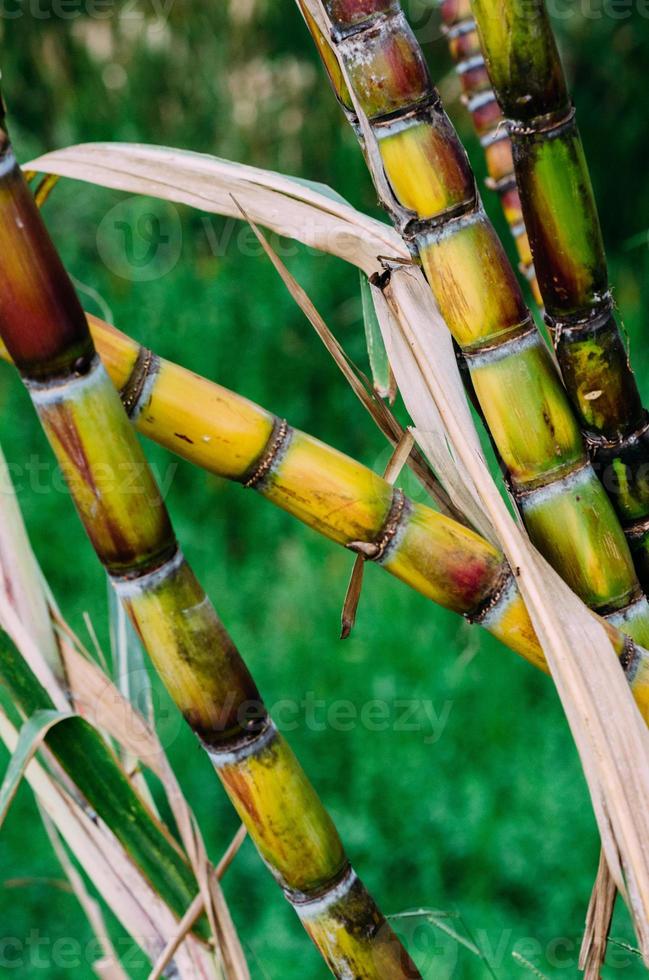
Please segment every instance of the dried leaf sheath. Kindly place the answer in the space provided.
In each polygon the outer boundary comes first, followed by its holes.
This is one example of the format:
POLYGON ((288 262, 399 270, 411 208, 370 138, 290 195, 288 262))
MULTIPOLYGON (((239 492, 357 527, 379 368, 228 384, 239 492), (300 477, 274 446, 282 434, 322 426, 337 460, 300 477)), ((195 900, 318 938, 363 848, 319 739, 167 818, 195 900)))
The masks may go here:
MULTIPOLYGON (((397 3, 374 0, 349 0, 344 5, 330 0, 325 5, 331 42, 354 96, 354 108, 368 118, 370 129, 362 134, 381 198, 398 226, 420 257, 443 317, 466 356, 475 391, 535 544, 587 603, 604 614, 624 608, 638 598, 639 588, 631 557, 612 505, 590 467, 579 427, 550 357, 524 303, 516 278, 479 200, 468 160, 431 84, 419 46, 397 3), (416 195, 412 188, 412 172, 418 173, 416 195)), ((320 0, 297 0, 310 25, 325 14, 320 0)), ((641 628, 646 636, 646 615, 641 628)))
MULTIPOLYGON (((97 816, 114 832, 127 852, 175 914, 180 917, 198 892, 198 885, 189 867, 164 829, 144 806, 100 734, 87 722, 79 717, 53 728, 47 736, 48 747, 97 816)), ((3 632, 0 636, 0 681, 10 694, 13 702, 27 718, 38 711, 52 709, 53 702, 7 636, 3 632)))
POLYGON ((96 355, 86 321, 5 138, 0 159, 0 334, 23 376, 97 554, 107 568, 141 638, 176 703, 203 742, 228 793, 262 855, 292 903, 300 909, 307 928, 336 976, 418 976, 415 968, 362 885, 356 884, 335 828, 283 737, 275 730, 248 671, 178 547, 165 508, 116 391, 96 355), (318 918, 309 918, 310 903, 317 900, 318 918))
POLYGON ((600 226, 590 178, 553 33, 543 0, 507 0, 495 3, 490 0, 473 0, 473 7, 492 83, 507 121, 519 190, 548 323, 554 340, 563 377, 585 431, 596 466, 628 532, 642 585, 649 583, 649 424, 613 311, 600 226))
POLYGON ((498 194, 504 214, 515 241, 520 260, 520 270, 528 281, 538 305, 543 305, 536 278, 530 246, 524 223, 521 204, 515 177, 511 145, 502 113, 490 84, 469 0, 443 0, 440 10, 450 49, 462 87, 463 97, 484 151, 488 174, 487 187, 498 194))
MULTIPOLYGON (((334 542, 357 549, 361 541, 373 550, 386 535, 386 513, 393 499, 393 488, 374 472, 316 439, 285 424, 245 398, 153 354, 122 333, 92 316, 88 320, 96 347, 139 432, 216 475, 246 484, 268 458, 266 447, 275 444, 274 432, 285 431, 285 443, 275 450, 274 460, 263 479, 253 483, 257 492, 334 542)), ((423 505, 405 499, 400 526, 377 561, 386 570, 432 600, 479 623, 538 668, 548 670, 522 598, 501 553, 473 531, 423 505)), ((649 658, 644 650, 630 646, 629 640, 609 624, 609 636, 626 667, 628 679, 643 715, 649 721, 649 658)), ((644 599, 639 608, 628 610, 627 616, 644 614, 644 599)))

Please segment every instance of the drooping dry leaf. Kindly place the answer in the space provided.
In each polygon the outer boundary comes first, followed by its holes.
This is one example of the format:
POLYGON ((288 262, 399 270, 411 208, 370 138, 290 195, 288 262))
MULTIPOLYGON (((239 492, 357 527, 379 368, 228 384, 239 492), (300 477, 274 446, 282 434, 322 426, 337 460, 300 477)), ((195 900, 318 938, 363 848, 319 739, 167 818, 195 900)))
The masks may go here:
POLYGON ((603 850, 600 854, 597 874, 588 909, 584 934, 579 959, 579 969, 584 972, 584 980, 598 980, 606 955, 609 932, 613 915, 617 890, 609 869, 603 850))
MULTIPOLYGON (((167 945, 154 965, 147 980, 157 980, 171 961, 180 944, 189 933, 201 915, 205 907, 203 895, 199 893, 183 917, 174 936, 171 937, 167 945)), ((234 859, 247 835, 246 827, 242 825, 237 832, 218 865, 213 876, 213 884, 217 885, 234 859)), ((221 894, 218 890, 217 911, 222 914, 225 910, 221 909, 221 894)))
POLYGON ((61 667, 56 641, 50 620, 48 606, 41 586, 40 571, 29 542, 21 512, 17 502, 4 454, 0 448, 0 493, 2 497, 2 507, 0 511, 0 587, 14 606, 20 620, 30 624, 30 630, 43 656, 53 673, 61 676, 61 667))
MULTIPOLYGON (((454 457, 464 466, 486 516, 495 531, 512 568, 517 570, 518 583, 547 659, 582 762, 610 871, 629 907, 645 961, 649 963, 649 739, 649 733, 636 706, 603 625, 571 591, 534 548, 509 513, 476 446, 476 437, 455 410, 454 401, 462 386, 456 367, 453 373, 440 358, 428 356, 429 345, 445 334, 446 328, 439 315, 431 320, 430 310, 421 310, 417 302, 419 287, 414 271, 397 267, 385 292, 393 313, 394 332, 401 335, 411 351, 426 388, 428 399, 434 402, 443 421, 454 457)), ((421 401, 410 405, 415 423, 425 428, 427 411, 422 388, 421 401)), ((397 364, 393 365, 400 388, 405 384, 397 364)))
POLYGON ((193 152, 162 147, 122 143, 95 143, 77 145, 48 153, 26 164, 24 169, 72 178, 134 194, 140 194, 191 206, 201 211, 239 218, 239 212, 232 198, 237 199, 254 221, 277 233, 341 258, 359 267, 368 275, 381 270, 378 255, 409 260, 409 254, 399 236, 386 224, 361 214, 349 205, 302 182, 283 175, 193 152))
POLYGON ((201 890, 202 901, 229 974, 235 980, 247 980, 248 974, 245 958, 233 923, 225 902, 219 902, 219 912, 215 910, 211 888, 214 871, 209 864, 204 844, 194 818, 155 732, 92 660, 87 659, 72 645, 63 650, 74 702, 81 715, 97 727, 105 731, 134 757, 140 759, 161 781, 185 850, 201 890))
POLYGON ((127 975, 122 968, 110 936, 100 905, 90 894, 82 877, 71 860, 56 827, 43 808, 39 805, 42 821, 54 852, 93 931, 94 935, 105 955, 93 964, 94 972, 104 980, 128 980, 127 975))

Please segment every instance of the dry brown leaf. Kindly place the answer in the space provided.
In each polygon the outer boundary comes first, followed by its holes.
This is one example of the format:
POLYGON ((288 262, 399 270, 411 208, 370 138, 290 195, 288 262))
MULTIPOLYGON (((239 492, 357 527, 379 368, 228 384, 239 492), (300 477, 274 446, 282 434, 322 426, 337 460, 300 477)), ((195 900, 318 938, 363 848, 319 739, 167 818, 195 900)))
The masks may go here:
POLYGON ((106 954, 92 966, 96 974, 110 980, 128 980, 127 975, 121 967, 99 904, 89 893, 83 879, 70 859, 56 827, 43 808, 39 806, 42 820, 53 850, 92 929, 95 937, 106 954))
POLYGON ((617 890, 609 869, 603 850, 600 854, 598 869, 588 909, 584 935, 580 952, 579 967, 584 973, 584 980, 598 980, 606 955, 609 932, 613 915, 617 890))
POLYGON ((224 902, 219 901, 219 912, 215 907, 211 881, 214 872, 209 863, 204 843, 194 817, 159 741, 156 733, 103 673, 94 661, 89 660, 70 645, 64 651, 67 672, 75 705, 80 714, 97 727, 106 732, 127 750, 129 754, 141 760, 160 779, 176 823, 184 849, 199 884, 202 903, 223 958, 227 976, 240 980, 247 980, 249 975, 241 946, 228 909, 224 902))
POLYGON ((240 201, 252 219, 272 231, 343 259, 359 267, 368 275, 381 270, 378 255, 409 260, 409 254, 398 234, 389 225, 363 215, 347 204, 287 176, 197 153, 163 147, 121 143, 92 143, 69 147, 46 154, 26 164, 24 169, 76 179, 134 194, 141 194, 188 205, 203 211, 238 218, 239 213, 232 196, 240 201))
MULTIPOLYGON (((535 549, 512 518, 489 473, 481 453, 476 450, 476 436, 454 409, 454 400, 461 390, 460 376, 436 356, 428 357, 427 348, 447 333, 439 314, 434 318, 416 302, 421 286, 414 271, 397 267, 386 290, 397 330, 410 348, 428 393, 409 408, 416 424, 426 425, 427 400, 433 400, 444 424, 452 453, 467 471, 485 515, 495 531, 512 568, 517 569, 518 583, 545 653, 582 762, 609 867, 618 888, 628 904, 645 961, 649 963, 649 733, 634 702, 619 663, 602 624, 571 591, 535 549)), ((398 364, 394 365, 397 382, 403 387, 398 364)))
POLYGON ((55 636, 51 623, 47 604, 41 583, 40 571, 29 542, 22 515, 15 496, 11 479, 4 455, 0 449, 0 492, 2 496, 2 506, 0 510, 0 590, 9 604, 13 606, 18 620, 30 626, 30 631, 41 658, 55 677, 61 682, 64 678, 55 636))
MULTIPOLYGON (((185 913, 179 925, 175 935, 171 937, 167 945, 154 965, 147 980, 157 980, 171 961, 180 944, 189 933, 203 912, 205 907, 203 894, 199 893, 185 913)), ((217 886, 231 863, 234 859, 247 835, 246 827, 241 825, 218 865, 213 876, 214 880, 211 886, 217 886)), ((230 913, 226 905, 223 909, 224 900, 219 889, 213 896, 219 917, 230 913)), ((225 974, 229 976, 236 974, 225 974)))

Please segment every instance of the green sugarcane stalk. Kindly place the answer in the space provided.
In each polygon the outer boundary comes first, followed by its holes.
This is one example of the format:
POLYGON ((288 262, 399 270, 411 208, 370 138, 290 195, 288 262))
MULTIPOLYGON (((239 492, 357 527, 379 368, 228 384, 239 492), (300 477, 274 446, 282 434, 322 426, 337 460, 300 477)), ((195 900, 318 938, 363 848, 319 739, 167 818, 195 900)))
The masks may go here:
POLYGON ((549 329, 554 342, 563 378, 584 429, 594 464, 614 502, 628 536, 642 585, 649 588, 649 423, 614 312, 599 219, 587 164, 553 31, 543 0, 471 0, 490 78, 507 123, 517 181, 549 329))
POLYGON ((519 269, 529 284, 537 304, 542 306, 542 298, 536 277, 529 241, 524 222, 521 203, 515 177, 511 144, 501 111, 490 83, 482 52, 475 22, 471 12, 471 0, 441 0, 440 11, 450 50, 462 89, 462 100, 466 105, 484 152, 488 175, 485 185, 498 194, 505 218, 510 228, 520 258, 519 269))
POLYGON ((577 419, 547 349, 524 302, 516 277, 481 203, 468 159, 433 86, 420 48, 396 0, 297 0, 321 53, 333 87, 356 131, 360 132, 381 200, 422 265, 442 314, 467 360, 473 385, 532 541, 585 602, 605 616, 640 603, 636 639, 646 643, 647 608, 618 517, 589 461, 577 419), (360 125, 359 112, 367 119, 367 127, 360 125))
MULTIPOLYGON (((87 533, 167 689, 206 750, 230 798, 262 856, 333 973, 342 978, 419 977, 418 971, 351 867, 333 823, 283 737, 273 725, 251 675, 180 550, 165 507, 139 443, 115 389, 98 358, 81 307, 15 159, 7 133, 2 128, 0 142, 0 333, 22 376, 65 477, 87 533)), ((250 475, 271 469, 283 447, 275 431, 250 475)))

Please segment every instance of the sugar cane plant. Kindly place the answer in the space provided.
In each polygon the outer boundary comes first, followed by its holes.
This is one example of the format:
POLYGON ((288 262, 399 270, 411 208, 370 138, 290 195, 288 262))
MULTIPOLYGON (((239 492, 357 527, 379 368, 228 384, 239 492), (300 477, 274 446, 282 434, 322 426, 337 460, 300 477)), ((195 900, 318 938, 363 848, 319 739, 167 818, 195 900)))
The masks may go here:
MULTIPOLYGON (((418 977, 416 966, 354 873, 331 820, 260 698, 256 685, 179 548, 164 503, 135 436, 135 429, 200 467, 254 490, 324 536, 379 565, 420 593, 480 624, 541 670, 551 670, 573 731, 581 709, 585 730, 599 728, 595 763, 575 735, 617 888, 628 882, 631 913, 648 963, 649 864, 643 855, 649 792, 644 761, 649 741, 610 648, 616 652, 645 723, 649 717, 649 615, 622 528, 586 454, 595 441, 577 397, 577 419, 480 203, 467 159, 444 113, 404 16, 393 0, 298 0, 346 113, 360 138, 380 195, 404 240, 376 221, 358 266, 371 278, 383 338, 408 342, 437 412, 449 411, 418 346, 418 337, 399 305, 397 285, 414 276, 432 306, 422 274, 409 268, 419 260, 469 368, 470 379, 532 539, 582 598, 604 619, 588 613, 546 565, 545 585, 562 610, 547 609, 544 623, 529 575, 538 557, 512 546, 511 522, 474 441, 463 442, 452 424, 437 433, 464 468, 436 474, 453 480, 460 471, 488 487, 477 511, 436 483, 425 461, 427 413, 411 408, 404 381, 398 380, 424 452, 396 447, 446 512, 412 501, 391 482, 235 393, 184 370, 82 310, 13 156, 3 121, 0 131, 0 337, 23 379, 65 476, 86 531, 163 682, 209 756, 253 841, 333 973, 342 978, 418 977), (573 662, 582 672, 575 703, 567 695, 573 662), (602 678, 607 676, 617 700, 599 687, 602 678), (627 797, 635 802, 635 820, 627 819, 627 797), (572 631, 564 628, 567 608, 575 615, 572 631)), ((62 707, 66 719, 47 730, 45 758, 78 796, 115 834, 126 855, 154 885, 180 930, 153 972, 160 976, 188 929, 199 976, 215 911, 205 904, 203 868, 185 858, 155 819, 94 727, 66 711, 77 696, 43 684, 9 641, 0 651, 0 679, 27 724, 62 707)), ((465 4, 448 1, 444 7, 453 53, 459 59, 468 100, 487 149, 490 173, 530 276, 530 260, 508 148, 465 4)), ((564 375, 580 370, 601 325, 600 308, 551 322, 570 342, 569 356, 558 349, 564 375)), ((174 199, 167 166, 155 174, 165 197, 200 206, 209 199, 204 173, 174 199)), ((529 194, 547 178, 538 199, 549 200, 560 179, 536 146, 529 194)), ((598 353, 618 359, 615 379, 633 402, 621 352, 607 321, 598 353)), ((226 177, 220 212, 248 217, 226 177)), ((278 214, 250 171, 251 200, 278 214)), ((381 426, 394 446, 404 429, 396 420, 381 426)), ((531 234, 543 269, 546 230, 531 234)), ((41 204, 57 178, 50 172, 35 196, 41 204)), ((397 348, 391 348, 395 378, 406 378, 397 348)), ((575 246, 570 268, 583 280, 582 256, 575 246)), ((113 160, 105 160, 108 185, 119 187, 113 160)), ((222 949, 224 976, 248 976, 231 965, 222 949)), ((466 409, 454 366, 449 386, 466 409)), ((281 230, 307 237, 293 216, 281 230)), ((584 217, 597 252, 596 215, 584 217)), ((134 193, 147 193, 147 181, 134 171, 134 193)), ((600 469, 612 445, 600 443, 596 461, 600 469)), ((637 521, 629 538, 635 545, 647 529, 637 521)), ((11 746, 13 737, 0 714, 0 736, 11 746)), ((331 212, 337 231, 350 218, 331 212)), ((611 401, 603 386, 590 401, 611 401)), ((48 653, 58 672, 56 648, 48 653)))
POLYGON ((591 466, 580 427, 543 340, 527 308, 514 273, 480 201, 468 159, 431 82, 421 49, 399 6, 391 0, 317 0, 297 0, 321 53, 335 92, 362 140, 381 201, 420 260, 442 315, 468 363, 472 384, 532 541, 584 601, 645 643, 649 608, 640 587, 623 531, 610 501, 591 466))
POLYGON ((641 581, 645 587, 649 578, 649 425, 614 310, 598 214, 585 156, 551 24, 543 0, 523 4, 513 0, 496 4, 483 0, 474 0, 473 8, 492 84, 504 115, 513 151, 515 171, 547 321, 568 392, 579 415, 594 463, 613 499, 629 539, 641 581))
MULTIPOLYGON (((264 859, 333 972, 338 976, 381 977, 418 976, 417 970, 351 867, 333 824, 282 735, 275 728, 244 663, 180 551, 158 489, 114 387, 98 359, 84 315, 19 168, 4 128, 0 159, 0 333, 23 378, 66 479, 88 535, 167 689, 205 748, 223 784, 264 859), (116 476, 127 472, 132 493, 116 476)), ((245 479, 252 486, 268 477, 285 448, 286 429, 271 427, 245 479)), ((134 394, 131 409, 148 396, 146 386, 134 394)))

